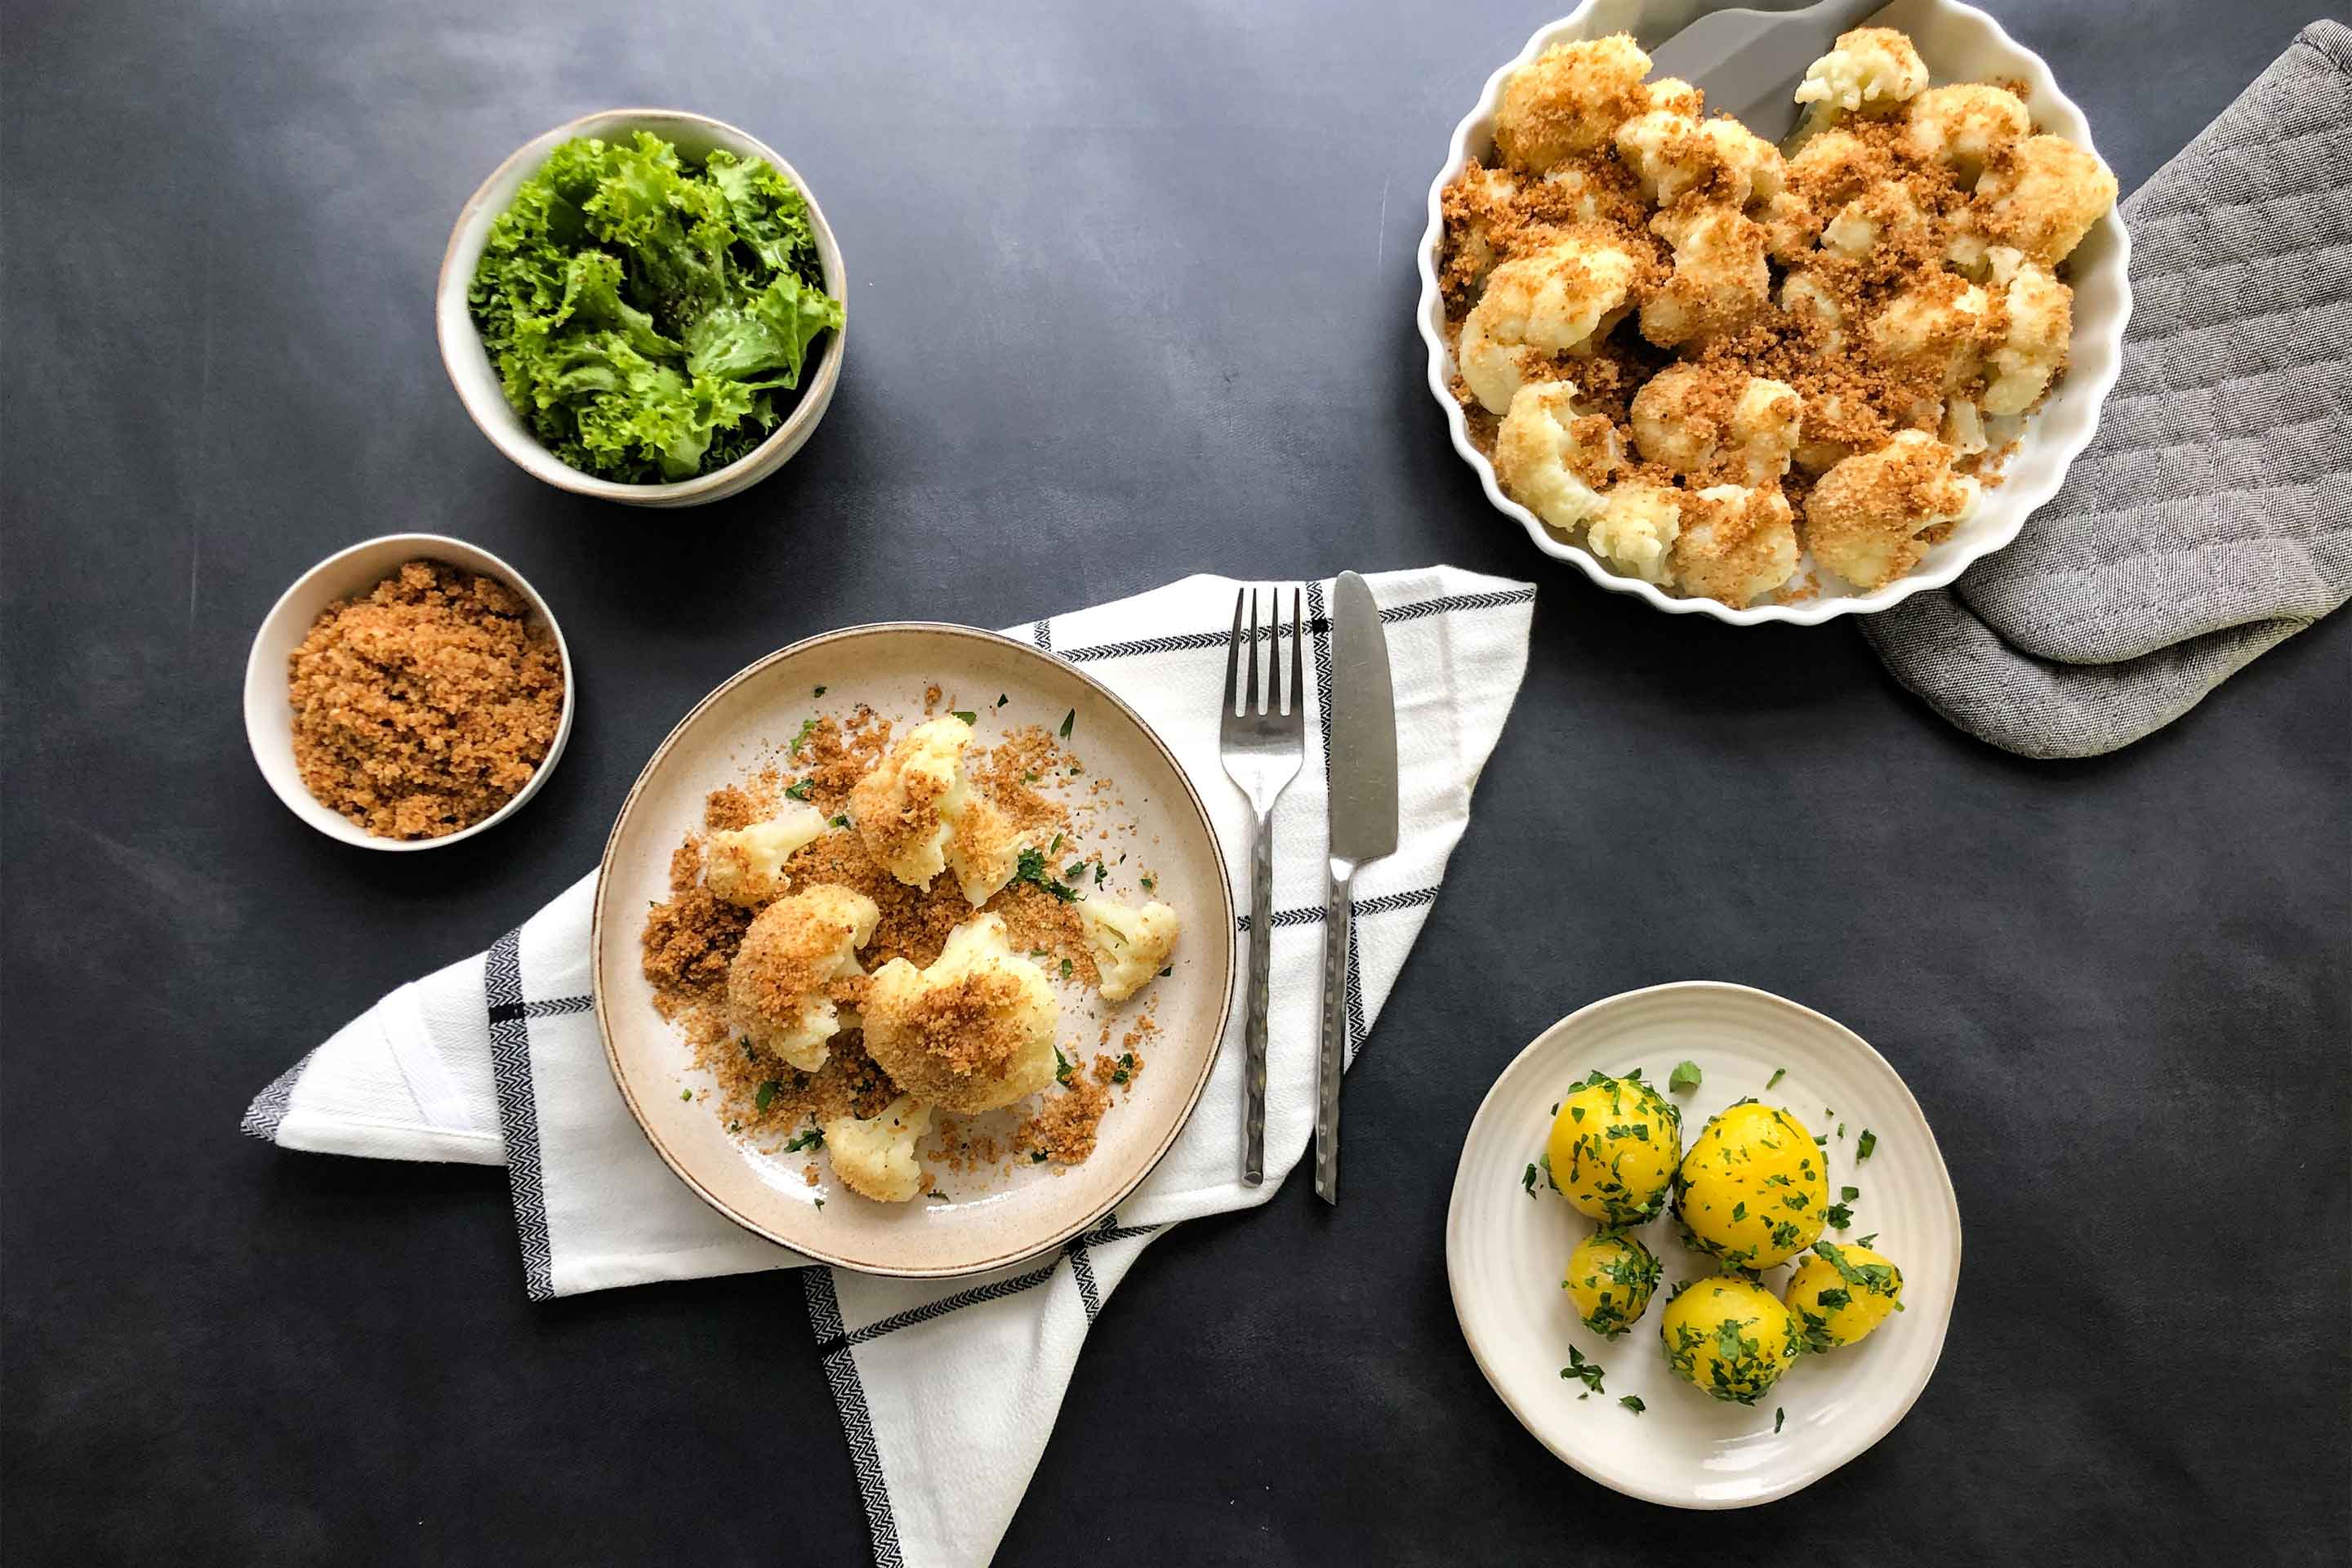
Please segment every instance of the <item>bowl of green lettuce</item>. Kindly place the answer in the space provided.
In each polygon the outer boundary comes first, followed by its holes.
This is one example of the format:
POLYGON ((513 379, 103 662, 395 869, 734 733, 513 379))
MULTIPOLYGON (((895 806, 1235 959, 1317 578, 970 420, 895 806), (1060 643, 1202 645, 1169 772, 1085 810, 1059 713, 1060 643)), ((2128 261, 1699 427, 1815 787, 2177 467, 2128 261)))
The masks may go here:
POLYGON ((443 360, 467 413, 500 451, 533 476, 573 492, 644 506, 692 506, 738 492, 783 465, 805 442, 826 409, 841 373, 846 288, 838 246, 805 183, 774 151, 736 128, 681 110, 646 109, 604 111, 552 129, 510 156, 465 204, 442 263, 436 319, 443 360))

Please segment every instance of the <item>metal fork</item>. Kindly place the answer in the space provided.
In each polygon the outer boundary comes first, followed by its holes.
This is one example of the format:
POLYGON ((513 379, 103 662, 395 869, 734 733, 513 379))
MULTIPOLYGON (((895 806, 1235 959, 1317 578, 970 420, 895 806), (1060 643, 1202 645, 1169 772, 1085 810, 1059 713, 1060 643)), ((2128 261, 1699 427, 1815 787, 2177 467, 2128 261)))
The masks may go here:
POLYGON ((1286 689, 1277 692, 1280 644, 1278 589, 1269 595, 1265 622, 1269 644, 1265 693, 1261 700, 1258 672, 1259 610, 1255 590, 1239 590, 1229 644, 1221 725, 1222 763, 1230 778, 1249 797, 1255 818, 1250 876, 1251 912, 1245 1035, 1245 1184, 1264 1183, 1271 932, 1273 921, 1271 818, 1276 801, 1301 768, 1304 755, 1303 591, 1294 589, 1289 676, 1286 689), (1247 650, 1245 682, 1241 666, 1244 647, 1247 650), (1248 612, 1246 638, 1242 618, 1248 612))

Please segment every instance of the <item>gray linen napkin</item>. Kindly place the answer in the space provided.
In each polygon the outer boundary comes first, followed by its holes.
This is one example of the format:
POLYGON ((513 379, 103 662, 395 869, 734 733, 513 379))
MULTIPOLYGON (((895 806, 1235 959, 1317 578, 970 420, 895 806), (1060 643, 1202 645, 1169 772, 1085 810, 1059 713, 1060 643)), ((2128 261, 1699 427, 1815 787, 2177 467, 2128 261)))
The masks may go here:
POLYGON ((2123 747, 2180 716, 2232 673, 2352 596, 2352 29, 2315 22, 2221 117, 2124 204, 2135 301, 2120 374, 2094 442, 2012 545, 1972 567, 1949 590, 1925 592, 1859 624, 1896 679, 1955 724, 2000 747, 2032 758, 2085 757, 2123 747))

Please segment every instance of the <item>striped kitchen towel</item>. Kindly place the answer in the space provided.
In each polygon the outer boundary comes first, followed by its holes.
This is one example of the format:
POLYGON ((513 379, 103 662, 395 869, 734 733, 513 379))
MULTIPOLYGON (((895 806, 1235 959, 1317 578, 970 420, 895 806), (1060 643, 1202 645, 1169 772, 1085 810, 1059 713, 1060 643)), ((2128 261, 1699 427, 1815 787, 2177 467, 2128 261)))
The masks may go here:
MULTIPOLYGON (((1241 1053, 1223 1048, 1195 1114, 1165 1159, 1114 1214, 1057 1251, 981 1277, 912 1282, 823 1268, 737 1227, 677 1180, 646 1141, 613 1084, 590 1001, 591 874, 483 952, 393 992, 262 1090, 243 1130, 292 1150, 507 1165, 529 1292, 535 1300, 656 1280, 802 1267, 808 1316, 855 1460, 878 1563, 928 1568, 986 1563, 1011 1521, 1045 1444, 1088 1326, 1144 1247, 1171 1223, 1264 1203, 1304 1153, 1312 1132, 1326 833, 1329 583, 1306 583, 1313 710, 1304 767, 1276 811, 1266 1185, 1240 1183, 1241 1053)), ((1358 876, 1347 1001, 1351 1062, 1393 985, 1468 818, 1471 792, 1515 700, 1528 657, 1534 587, 1440 566, 1370 577, 1388 634, 1397 705, 1402 826, 1398 851, 1358 876)), ((1133 598, 1012 629, 1094 675, 1147 718, 1187 768, 1217 820, 1239 904, 1246 903, 1247 805, 1223 777, 1218 753, 1218 693, 1237 583, 1199 575, 1133 598)))

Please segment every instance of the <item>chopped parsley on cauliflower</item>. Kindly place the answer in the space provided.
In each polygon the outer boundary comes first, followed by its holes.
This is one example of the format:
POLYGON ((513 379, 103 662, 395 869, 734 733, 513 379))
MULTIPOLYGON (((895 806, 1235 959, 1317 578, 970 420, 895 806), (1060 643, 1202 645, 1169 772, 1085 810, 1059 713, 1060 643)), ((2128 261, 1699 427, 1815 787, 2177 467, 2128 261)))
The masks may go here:
POLYGON ((938 959, 926 969, 895 957, 872 976, 864 1007, 865 1047, 898 1085, 925 1103, 965 1114, 992 1110, 1044 1089, 1055 1079, 1054 1036, 1060 1010, 1055 992, 1037 965, 1011 951, 1002 917, 983 913, 951 930, 938 959))
POLYGON ((912 1200, 921 1191, 922 1169, 918 1153, 919 1141, 929 1131, 932 1108, 902 1094, 872 1119, 843 1117, 821 1123, 835 1174, 854 1192, 875 1202, 901 1203, 912 1200))
POLYGON ((856 952, 871 940, 880 917, 877 905, 865 895, 831 884, 820 884, 772 902, 753 920, 727 973, 729 1020, 750 1043, 803 1072, 822 1068, 830 1055, 829 1040, 841 1029, 836 1003, 825 993, 834 983, 862 972, 856 952))
POLYGON ((1181 925, 1175 910, 1164 903, 1151 900, 1139 909, 1107 900, 1092 899, 1076 906, 1087 941, 1097 960, 1101 996, 1115 1003, 1131 997, 1166 966, 1181 925))
POLYGON ((992 804, 969 788, 962 755, 974 731, 961 717, 948 715, 918 725, 851 791, 850 814, 866 847, 899 882, 924 888, 943 869, 951 869, 968 901, 978 907, 1013 880, 1024 840, 992 804))
POLYGON ((740 906, 756 909, 783 895, 791 885, 783 868, 788 858, 827 830, 823 814, 803 803, 789 800, 772 818, 740 829, 714 831, 707 837, 702 849, 704 884, 713 895, 740 906))

